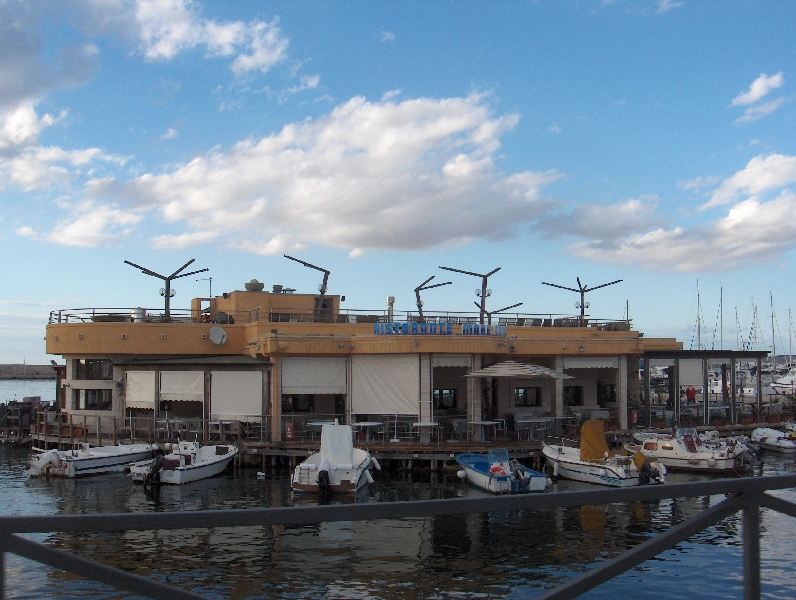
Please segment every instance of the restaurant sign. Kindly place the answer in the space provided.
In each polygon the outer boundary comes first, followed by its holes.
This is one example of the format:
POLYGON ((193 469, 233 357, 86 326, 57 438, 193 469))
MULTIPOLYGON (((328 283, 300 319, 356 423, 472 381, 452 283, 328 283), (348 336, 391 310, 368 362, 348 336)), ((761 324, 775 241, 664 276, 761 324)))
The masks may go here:
MULTIPOLYGON (((374 323, 374 334, 379 335, 454 335, 454 328, 451 322, 405 323, 374 323)), ((463 335, 488 336, 506 336, 506 326, 472 323, 462 324, 460 334, 463 335)))

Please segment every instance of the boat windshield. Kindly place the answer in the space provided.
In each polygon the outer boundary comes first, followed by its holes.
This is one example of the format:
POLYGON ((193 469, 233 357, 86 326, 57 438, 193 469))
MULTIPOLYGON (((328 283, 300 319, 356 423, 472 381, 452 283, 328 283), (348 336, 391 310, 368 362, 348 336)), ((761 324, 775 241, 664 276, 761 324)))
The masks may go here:
POLYGON ((509 454, 507 449, 489 449, 489 464, 500 463, 509 463, 509 454))

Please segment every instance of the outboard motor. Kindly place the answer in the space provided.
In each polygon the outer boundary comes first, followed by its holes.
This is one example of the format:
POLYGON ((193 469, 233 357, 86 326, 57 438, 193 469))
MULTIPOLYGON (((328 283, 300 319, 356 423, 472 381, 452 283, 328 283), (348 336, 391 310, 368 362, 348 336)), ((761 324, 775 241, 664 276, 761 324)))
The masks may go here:
POLYGON ((144 485, 153 483, 158 484, 160 483, 160 477, 159 472, 162 468, 164 464, 164 451, 159 448, 155 452, 155 456, 149 471, 145 478, 144 485))
POLYGON ((332 495, 332 490, 331 486, 330 477, 328 470, 319 470, 317 478, 318 486, 319 499, 323 501, 324 500, 328 500, 332 495))
POLYGON ((520 463, 517 459, 512 459, 510 463, 511 471, 514 476, 515 480, 519 483, 521 487, 527 487, 529 483, 529 478, 524 477, 523 474, 520 463))
POLYGON ((657 482, 660 476, 660 472, 656 469, 652 467, 649 461, 645 461, 641 468, 639 472, 639 485, 647 485, 653 482, 657 482))

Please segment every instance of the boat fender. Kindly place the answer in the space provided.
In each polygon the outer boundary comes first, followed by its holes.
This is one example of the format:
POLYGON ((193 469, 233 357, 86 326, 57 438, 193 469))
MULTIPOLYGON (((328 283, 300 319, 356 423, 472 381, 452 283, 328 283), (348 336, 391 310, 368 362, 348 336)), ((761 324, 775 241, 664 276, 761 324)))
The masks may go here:
POLYGON ((625 479, 626 477, 626 473, 624 468, 622 467, 618 467, 617 469, 617 473, 620 479, 625 479))
POLYGON ((716 464, 716 460, 712 455, 709 459, 708 457, 707 463, 709 467, 714 467, 716 464))
POLYGON ((374 479, 370 472, 366 470, 364 473, 368 484, 372 484, 374 483, 374 479))
POLYGON ((463 480, 466 479, 467 475, 465 470, 462 469, 457 471, 457 477, 458 477, 463 480))
POLYGON ((379 471, 381 471, 381 467, 379 463, 376 458, 372 457, 371 458, 371 462, 376 470, 379 471))
POLYGON ((488 474, 490 477, 495 475, 500 476, 505 476, 506 474, 503 468, 497 465, 490 467, 489 471, 488 469, 488 474))
POLYGON ((559 474, 559 461, 554 461, 553 464, 553 476, 554 478, 558 478, 559 474))
POLYGON ((605 476, 607 473, 606 469, 602 468, 600 468, 598 472, 600 476, 605 476))

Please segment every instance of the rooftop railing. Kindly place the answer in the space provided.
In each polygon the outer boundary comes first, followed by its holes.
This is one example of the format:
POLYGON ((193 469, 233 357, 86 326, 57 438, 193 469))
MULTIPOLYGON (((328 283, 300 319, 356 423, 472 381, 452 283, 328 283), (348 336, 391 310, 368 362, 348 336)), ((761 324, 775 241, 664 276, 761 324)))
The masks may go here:
MULTIPOLYGON (((364 324, 387 323, 389 318, 387 310, 371 310, 345 309, 336 314, 325 311, 259 307, 244 311, 232 312, 217 311, 212 314, 207 308, 198 314, 188 309, 170 309, 170 317, 166 317, 163 309, 135 308, 84 308, 64 309, 50 312, 48 323, 114 322, 181 323, 219 323, 223 324, 300 322, 305 323, 351 323, 364 324)), ((554 313, 501 313, 485 319, 485 323, 503 326, 548 327, 581 327, 580 316, 554 313)), ((392 322, 422 323, 451 323, 455 325, 475 324, 480 322, 480 314, 475 312, 440 311, 424 313, 422 317, 416 311, 394 311, 392 322)), ((608 331, 629 331, 632 327, 632 321, 600 318, 587 318, 581 326, 608 331)))
MULTIPOLYGON (((127 591, 157 599, 202 599, 200 595, 180 589, 72 554, 26 538, 19 534, 58 532, 94 532, 186 529, 190 528, 245 527, 427 517, 501 511, 513 511, 653 501, 672 498, 687 498, 726 495, 724 499, 685 521, 551 590, 536 597, 545 600, 564 600, 575 598, 654 557, 738 512, 742 513, 744 600, 758 600, 761 595, 760 531, 761 509, 766 508, 796 518, 796 505, 767 492, 796 487, 796 474, 608 489, 504 496, 397 502, 204 511, 117 514, 9 516, 0 518, 0 551, 13 553, 28 559, 127 591)), ((0 584, 0 598, 7 597, 4 574, 0 584)))

